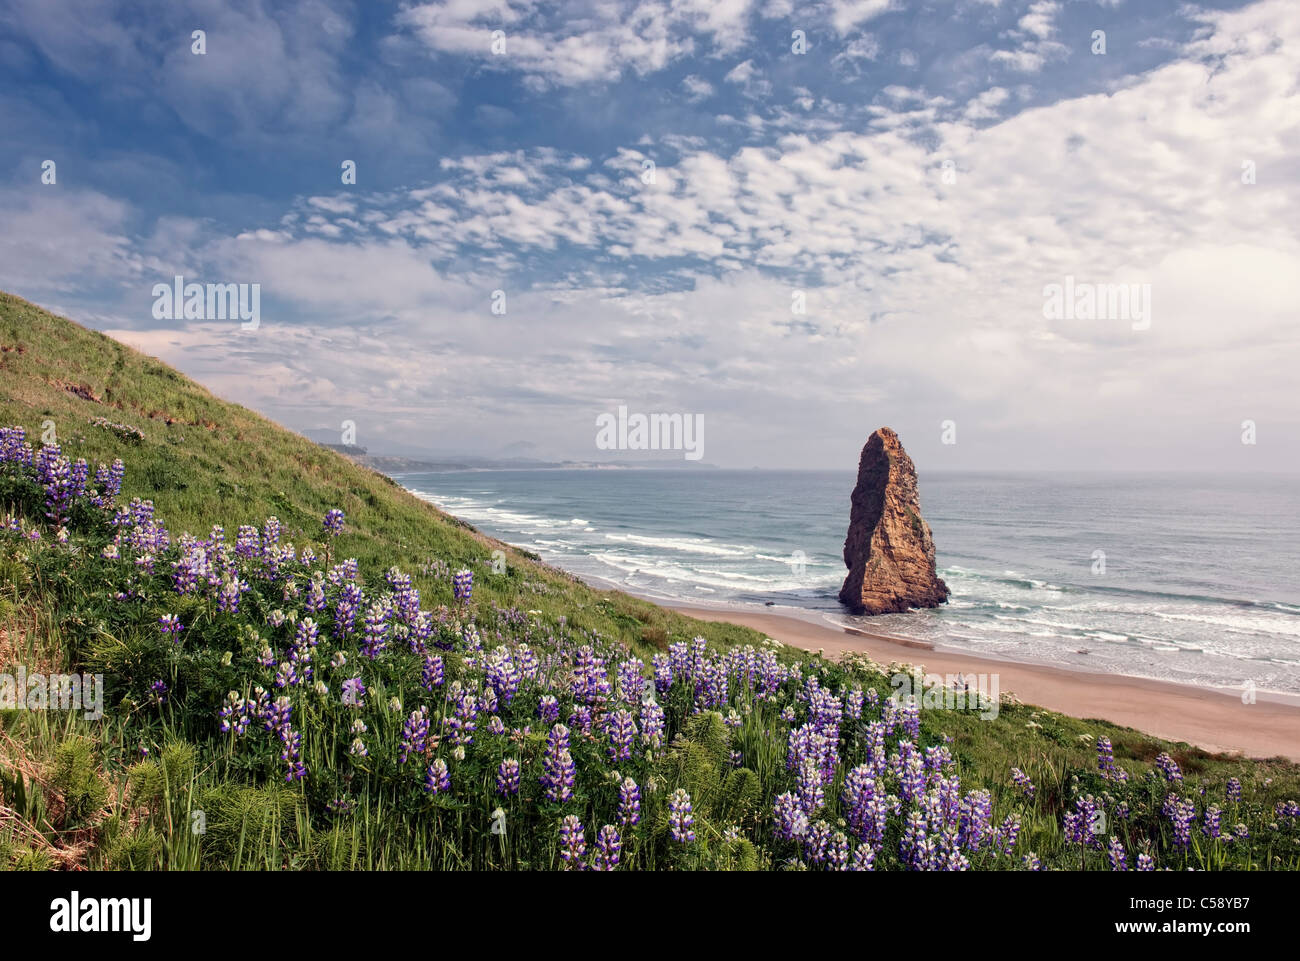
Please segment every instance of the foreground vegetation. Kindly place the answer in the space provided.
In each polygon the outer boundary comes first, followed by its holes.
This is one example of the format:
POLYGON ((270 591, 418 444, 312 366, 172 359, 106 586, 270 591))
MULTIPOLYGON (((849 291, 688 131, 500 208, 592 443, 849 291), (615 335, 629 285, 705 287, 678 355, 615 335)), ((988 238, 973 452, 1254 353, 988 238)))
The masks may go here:
POLYGON ((785 649, 743 628, 697 622, 613 592, 598 592, 439 513, 389 482, 202 390, 167 367, 14 298, 0 298, 0 425, 0 553, 0 673, 103 675, 102 715, 31 700, 0 707, 0 867, 359 869, 1294 869, 1300 866, 1300 772, 1294 764, 1216 756, 1099 722, 1068 718, 1006 700, 997 716, 890 701, 890 668, 855 657, 836 663, 785 649))

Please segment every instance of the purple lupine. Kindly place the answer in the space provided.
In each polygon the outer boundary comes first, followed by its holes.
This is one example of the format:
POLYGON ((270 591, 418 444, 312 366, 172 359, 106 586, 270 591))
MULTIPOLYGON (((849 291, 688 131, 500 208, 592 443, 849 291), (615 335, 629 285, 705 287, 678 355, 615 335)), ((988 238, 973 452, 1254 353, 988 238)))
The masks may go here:
POLYGON ((1183 781, 1183 776, 1180 768, 1176 761, 1173 760, 1169 754, 1165 752, 1161 752, 1155 759, 1154 763, 1164 776, 1167 782, 1181 784, 1183 781))
POLYGON ((1076 798, 1074 810, 1066 813, 1063 820, 1063 825, 1067 839, 1072 843, 1083 844, 1096 849, 1101 849, 1102 845, 1099 837, 1100 811, 1095 799, 1090 796, 1076 798))
POLYGON ((641 795, 639 787, 634 780, 626 776, 622 781, 619 788, 619 798, 618 815, 620 823, 629 828, 639 823, 641 816, 641 795))
POLYGON ((619 864, 621 853, 621 839, 618 829, 613 825, 607 825, 602 826, 597 835, 595 844, 596 852, 593 869, 597 871, 607 872, 615 870, 619 864))
POLYGON ((1127 857, 1123 843, 1116 836, 1111 836, 1107 848, 1107 856, 1112 871, 1124 871, 1128 870, 1128 864, 1127 857))
POLYGON ((1001 855, 1010 855, 1016 844, 1023 824, 1018 814, 1009 814, 995 832, 994 846, 1001 855))
POLYGON ((565 870, 582 870, 584 866, 582 859, 586 851, 585 831, 578 817, 571 814, 566 816, 561 820, 559 829, 560 841, 560 852, 565 870))
POLYGON ((442 657, 438 655, 426 655, 421 675, 421 686, 426 690, 431 692, 444 683, 444 663, 442 657))
POLYGON ((1240 780, 1235 777, 1230 777, 1227 782, 1226 789, 1226 794, 1227 800, 1233 803, 1240 803, 1242 795, 1242 786, 1240 780))
POLYGON ((411 754, 422 754, 426 750, 430 727, 428 708, 422 706, 419 710, 413 711, 404 722, 401 743, 399 749, 399 764, 406 764, 411 754))
POLYGON ((850 871, 874 871, 874 863, 877 853, 875 848, 865 844, 857 847, 853 854, 849 867, 850 871))
POLYGON ((364 699, 367 693, 367 688, 360 677, 354 677, 343 680, 341 700, 345 706, 360 708, 365 708, 364 699))
POLYGON ((1175 847, 1188 847, 1191 840, 1191 827, 1196 818, 1196 807, 1194 801, 1181 799, 1171 795, 1172 802, 1166 801, 1167 815, 1170 819, 1175 847))
POLYGON ((364 638, 361 648, 362 653, 374 660, 386 649, 390 623, 391 608, 383 603, 372 604, 366 614, 363 629, 364 638))
POLYGON ((166 637, 170 637, 173 643, 180 643, 180 634, 184 629, 177 615, 173 614, 165 614, 159 618, 159 625, 161 633, 166 637))
POLYGON ((518 794, 520 786, 520 762, 515 759, 505 759, 500 763, 496 778, 496 789, 498 793, 506 796, 518 794))
POLYGON ((471 570, 463 568, 453 576, 453 593, 456 600, 468 604, 471 598, 473 585, 473 574, 471 570))
POLYGON ((484 666, 486 683, 491 686, 503 703, 509 704, 518 690, 519 686, 523 679, 521 670, 508 647, 502 646, 490 652, 485 660, 484 666))
POLYGON ((841 795, 842 808, 850 830, 857 839, 865 844, 877 845, 883 840, 887 816, 885 792, 878 787, 871 766, 863 764, 852 769, 846 774, 841 795))
POLYGON ((697 838, 693 829, 694 820, 690 795, 683 788, 677 788, 669 800, 669 822, 670 834, 673 840, 682 843, 692 842, 697 838))
POLYGON ((617 671, 619 698, 628 705, 635 705, 641 702, 646 685, 646 680, 643 673, 644 664, 640 659, 632 658, 619 663, 617 671))
POLYGON ((773 813, 776 837, 786 841, 802 839, 809 829, 810 825, 804 806, 798 797, 794 793, 786 792, 775 798, 773 813))
POLYGON ((1096 747, 1098 768, 1105 780, 1115 779, 1116 771, 1114 762, 1112 741, 1106 736, 1098 736, 1096 740, 1096 747))
POLYGON ((665 732, 665 713, 662 707, 655 701, 650 701, 642 704, 641 715, 641 735, 643 743, 650 748, 658 748, 662 745, 665 732))
POLYGON ((805 758, 796 773, 796 794, 804 811, 810 819, 821 809, 825 802, 825 795, 821 772, 817 762, 811 758, 805 758))
POLYGON ((537 712, 538 717, 546 723, 553 723, 557 721, 559 716, 559 704, 557 698, 553 695, 548 694, 542 696, 539 701, 537 712))
POLYGON ((220 730, 224 733, 233 733, 241 737, 246 731, 250 720, 246 710, 246 701, 236 691, 230 691, 226 698, 226 702, 218 713, 221 719, 220 730))
POLYGON ((479 699, 473 692, 462 690, 454 690, 457 685, 453 684, 452 698, 453 708, 452 714, 444 719, 444 723, 452 732, 450 738, 453 744, 466 745, 473 743, 473 735, 477 728, 477 719, 481 705, 479 699))
POLYGON ((435 758, 427 768, 424 789, 427 793, 434 795, 449 791, 451 786, 449 771, 447 764, 442 758, 435 758))
POLYGON ((1138 853, 1136 861, 1136 870, 1141 871, 1155 871, 1155 861, 1150 855, 1143 853, 1138 853))
POLYGON ((1216 805, 1210 805, 1205 809, 1202 831, 1206 837, 1216 840, 1222 838, 1221 822, 1222 810, 1216 805))
POLYGON ((151 683, 150 688, 151 693, 157 704, 166 704, 168 697, 168 686, 163 680, 159 679, 151 683))
POLYGON ((1020 768, 1014 767, 1011 770, 1011 775, 1013 782, 1021 791, 1024 796, 1031 799, 1035 793, 1035 786, 1029 777, 1020 768))
POLYGON ((621 708, 614 711, 609 717, 609 741, 608 754, 611 761, 615 762, 630 759, 632 755, 633 746, 637 731, 634 716, 630 711, 621 708))
POLYGON ((992 803, 990 793, 986 790, 970 791, 961 803, 960 811, 959 836, 961 845, 971 852, 975 852, 992 839, 992 803))
POLYGON ((571 798, 575 781, 576 770, 568 744, 568 730, 563 724, 556 724, 548 737, 548 744, 543 759, 543 771, 540 782, 545 790, 545 799, 555 802, 565 802, 571 798))
POLYGON ((673 670, 670 658, 662 654, 655 654, 652 659, 652 667, 656 692, 661 695, 668 691, 671 687, 673 682, 673 670))
POLYGON ((326 512, 323 521, 323 527, 326 533, 333 537, 338 536, 343 530, 345 519, 345 513, 340 509, 334 508, 326 512))

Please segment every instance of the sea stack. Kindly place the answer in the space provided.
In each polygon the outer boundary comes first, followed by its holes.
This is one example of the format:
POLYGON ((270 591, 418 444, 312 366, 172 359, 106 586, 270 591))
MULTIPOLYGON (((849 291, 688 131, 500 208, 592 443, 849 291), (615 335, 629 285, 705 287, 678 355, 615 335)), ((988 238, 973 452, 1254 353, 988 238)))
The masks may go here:
POLYGON ((856 614, 878 614, 900 612, 919 607, 934 607, 947 601, 950 591, 936 573, 935 549, 930 529, 921 516, 915 468, 893 429, 883 427, 871 434, 861 454, 856 485, 851 496, 851 515, 843 555, 849 571, 838 598, 856 614))

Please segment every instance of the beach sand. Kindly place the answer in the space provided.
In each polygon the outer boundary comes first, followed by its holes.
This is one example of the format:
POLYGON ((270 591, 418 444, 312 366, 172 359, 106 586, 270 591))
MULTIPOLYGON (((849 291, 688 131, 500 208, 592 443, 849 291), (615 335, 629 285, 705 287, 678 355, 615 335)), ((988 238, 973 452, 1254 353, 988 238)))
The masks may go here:
POLYGON ((892 661, 923 665, 930 674, 999 673, 1001 692, 1012 692, 1023 702, 1084 719, 1102 719, 1168 740, 1183 741, 1211 751, 1236 752, 1255 758, 1282 756, 1300 762, 1300 702, 1282 695, 1257 694, 1255 703, 1244 703, 1240 694, 1120 675, 1071 670, 984 657, 935 648, 929 644, 862 632, 800 617, 735 608, 712 609, 666 603, 661 597, 655 602, 701 620, 724 621, 749 627, 783 643, 835 656, 850 651, 863 653, 886 666, 892 661))

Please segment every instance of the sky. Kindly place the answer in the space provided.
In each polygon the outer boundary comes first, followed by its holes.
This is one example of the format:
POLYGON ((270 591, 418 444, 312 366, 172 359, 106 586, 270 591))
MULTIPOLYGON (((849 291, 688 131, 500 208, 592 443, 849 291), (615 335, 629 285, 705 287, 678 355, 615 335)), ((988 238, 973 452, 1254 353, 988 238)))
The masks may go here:
POLYGON ((666 0, 375 2, 6 0, 0 14, 0 287, 160 357, 216 392, 315 437, 354 425, 355 442, 373 453, 451 453, 601 460, 643 456, 596 446, 602 414, 681 414, 702 425, 702 462, 725 467, 852 468, 870 431, 891 425, 921 469, 1300 471, 1300 232, 1300 7, 1291 0, 1217 4, 1127 0, 825 0, 666 0), (235 318, 158 316, 155 284, 258 284, 261 308, 255 330, 235 318), (1099 309, 1050 310, 1052 288, 1098 297, 1099 309))

